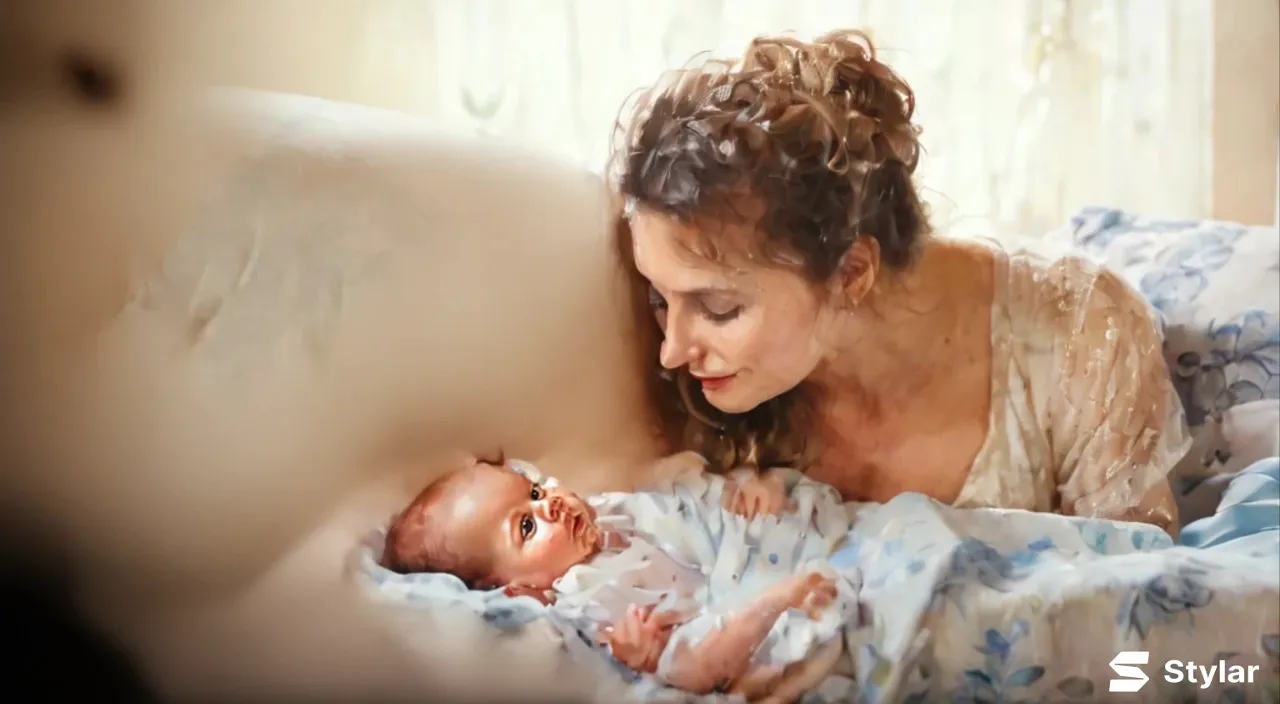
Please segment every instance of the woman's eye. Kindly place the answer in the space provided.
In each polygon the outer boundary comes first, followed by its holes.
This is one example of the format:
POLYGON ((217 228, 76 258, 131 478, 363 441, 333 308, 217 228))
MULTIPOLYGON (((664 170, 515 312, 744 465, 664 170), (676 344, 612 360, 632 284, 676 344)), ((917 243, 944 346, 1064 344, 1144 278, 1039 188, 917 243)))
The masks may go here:
POLYGON ((741 314, 744 307, 740 305, 726 306, 711 306, 703 305, 703 313, 706 318, 712 322, 721 324, 729 322, 735 319, 741 314))
POLYGON ((525 540, 529 539, 533 534, 535 527, 534 520, 529 516, 525 516, 521 521, 519 526, 521 538, 525 540))
POLYGON ((536 485, 532 487, 530 494, 530 498, 535 501, 541 500, 543 496, 543 492, 541 488, 536 485))

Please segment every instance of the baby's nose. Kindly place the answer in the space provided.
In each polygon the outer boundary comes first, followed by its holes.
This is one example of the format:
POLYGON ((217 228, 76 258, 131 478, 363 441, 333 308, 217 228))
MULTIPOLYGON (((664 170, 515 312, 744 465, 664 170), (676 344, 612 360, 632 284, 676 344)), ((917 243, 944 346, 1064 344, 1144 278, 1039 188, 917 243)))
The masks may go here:
POLYGON ((563 498, 557 495, 552 495, 547 498, 545 503, 547 515, 547 520, 554 522, 558 522, 562 517, 565 511, 565 504, 563 498))

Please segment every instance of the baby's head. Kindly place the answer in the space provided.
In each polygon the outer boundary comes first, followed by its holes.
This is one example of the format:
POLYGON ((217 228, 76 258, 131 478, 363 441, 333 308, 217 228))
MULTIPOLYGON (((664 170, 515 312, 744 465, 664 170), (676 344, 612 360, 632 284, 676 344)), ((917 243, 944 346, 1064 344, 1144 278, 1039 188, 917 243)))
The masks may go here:
POLYGON ((602 538, 595 522, 596 512, 576 494, 556 487, 545 487, 507 466, 480 462, 438 479, 421 492, 390 526, 381 565, 398 573, 442 572, 458 576, 470 588, 483 589, 507 587, 546 590, 572 567, 596 555, 602 538))

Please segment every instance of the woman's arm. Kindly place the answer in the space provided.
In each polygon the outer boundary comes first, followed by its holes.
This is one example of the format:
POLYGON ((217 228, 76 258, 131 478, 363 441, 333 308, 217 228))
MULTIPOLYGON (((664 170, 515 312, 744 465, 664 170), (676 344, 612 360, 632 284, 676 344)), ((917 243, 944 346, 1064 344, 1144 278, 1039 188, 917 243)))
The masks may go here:
POLYGON ((1052 395, 1049 434, 1059 463, 1057 476, 1063 513, 1109 519, 1146 522, 1171 532, 1177 528, 1177 509, 1167 476, 1191 445, 1182 406, 1172 384, 1162 349, 1162 336, 1154 311, 1138 293, 1112 271, 1100 270, 1085 290, 1073 292, 1083 298, 1071 323, 1074 330, 1060 352, 1056 387, 1048 390, 1052 395))

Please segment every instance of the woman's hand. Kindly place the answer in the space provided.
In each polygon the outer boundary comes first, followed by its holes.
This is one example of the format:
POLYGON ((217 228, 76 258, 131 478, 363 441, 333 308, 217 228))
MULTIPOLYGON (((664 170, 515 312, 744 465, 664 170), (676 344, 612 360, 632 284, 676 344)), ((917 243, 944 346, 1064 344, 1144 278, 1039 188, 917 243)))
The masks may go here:
POLYGON ((781 476, 774 472, 753 473, 741 480, 728 480, 722 505, 727 510, 737 515, 750 519, 760 515, 769 515, 776 516, 789 507, 785 484, 781 476))
POLYGON ((673 628, 685 620, 681 613, 669 611, 654 614, 654 605, 642 607, 630 605, 622 621, 605 629, 605 640, 615 658, 631 669, 639 672, 652 673, 656 671, 660 657, 668 642, 673 628))

